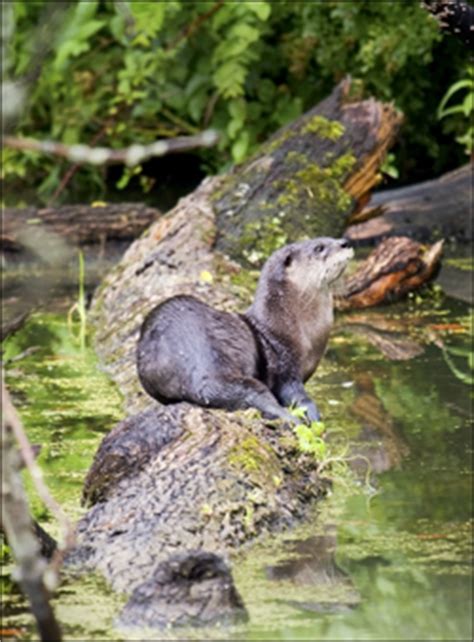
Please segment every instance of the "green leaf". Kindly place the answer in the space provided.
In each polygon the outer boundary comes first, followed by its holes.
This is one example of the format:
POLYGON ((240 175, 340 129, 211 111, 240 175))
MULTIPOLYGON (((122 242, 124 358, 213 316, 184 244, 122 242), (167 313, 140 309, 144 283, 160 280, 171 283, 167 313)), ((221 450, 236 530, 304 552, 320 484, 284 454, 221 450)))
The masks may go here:
POLYGON ((230 139, 235 139, 238 133, 239 133, 243 126, 243 121, 236 119, 234 120, 231 120, 228 124, 226 130, 228 135, 230 139))
POLYGON ((76 4, 75 15, 75 20, 78 22, 86 22, 92 19, 96 15, 98 7, 98 0, 81 0, 76 4))
MULTIPOLYGON (((474 88, 474 81, 470 79, 462 79, 451 86, 446 93, 440 103, 438 110, 439 115, 444 109, 447 103, 453 95, 459 91, 459 90, 464 88, 468 89, 472 92, 474 88)), ((438 118, 442 118, 442 116, 438 115, 438 118)))
POLYGON ((232 146, 232 154, 233 160, 237 163, 242 162, 245 158, 249 145, 249 134, 247 131, 243 131, 240 136, 237 140, 232 146))
POLYGON ((241 98, 237 98, 230 101, 228 106, 228 110, 233 120, 243 124, 246 118, 247 112, 247 105, 245 100, 241 98))
POLYGON ((187 106, 187 110, 190 116, 196 123, 200 121, 203 115, 205 107, 206 107, 208 100, 206 92, 200 92, 202 93, 197 93, 188 101, 187 106))
POLYGON ((238 38, 244 45, 249 45, 258 40, 260 36, 260 31, 256 28, 250 25, 243 23, 238 23, 232 27, 228 36, 238 38))
POLYGON ((466 154, 472 154, 474 145, 474 127, 470 127, 464 135, 456 137, 456 141, 465 147, 466 154))
POLYGON ((263 21, 267 21, 271 13, 271 4, 268 2, 259 2, 253 1, 247 3, 248 9, 252 11, 257 15, 259 19, 263 21))
POLYGON ((243 94, 243 86, 247 72, 246 68, 238 62, 233 60, 225 63, 219 67, 213 75, 213 79, 217 88, 224 97, 225 98, 231 98, 239 96, 243 94))
POLYGON ((438 112, 438 118, 441 119, 446 117, 447 116, 452 115, 458 113, 464 113, 464 105, 462 104, 458 104, 460 105, 455 105, 451 107, 446 108, 443 110, 438 112))
POLYGON ((101 29, 105 26, 105 22, 97 20, 92 20, 82 25, 75 21, 66 31, 70 36, 63 38, 63 42, 59 45, 54 63, 54 69, 58 71, 64 68, 69 58, 78 56, 82 53, 90 49, 90 38, 101 29))
POLYGON ((474 92, 469 92, 471 93, 468 93, 464 100, 463 106, 464 110, 464 115, 469 116, 473 113, 474 109, 474 92))
POLYGON ((135 21, 135 25, 137 30, 142 32, 148 36, 155 36, 162 28, 167 8, 166 3, 156 2, 130 2, 130 8, 135 21))
POLYGON ((125 35, 125 31, 126 23, 124 18, 121 14, 117 14, 110 19, 109 24, 109 28, 111 33, 117 41, 123 44, 127 42, 125 35))

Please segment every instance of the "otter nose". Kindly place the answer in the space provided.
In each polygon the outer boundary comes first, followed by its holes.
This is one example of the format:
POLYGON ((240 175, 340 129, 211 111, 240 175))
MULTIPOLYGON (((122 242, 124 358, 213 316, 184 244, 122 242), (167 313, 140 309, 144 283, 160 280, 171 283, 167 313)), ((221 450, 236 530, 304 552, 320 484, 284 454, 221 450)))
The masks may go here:
POLYGON ((340 242, 340 246, 343 248, 350 248, 351 246, 350 242, 346 239, 341 239, 340 242))

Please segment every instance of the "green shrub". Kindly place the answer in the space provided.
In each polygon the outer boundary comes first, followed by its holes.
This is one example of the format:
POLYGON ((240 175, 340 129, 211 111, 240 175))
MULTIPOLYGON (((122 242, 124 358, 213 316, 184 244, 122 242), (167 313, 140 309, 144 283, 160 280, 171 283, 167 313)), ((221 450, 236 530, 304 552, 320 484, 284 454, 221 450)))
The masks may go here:
MULTIPOLYGON (((403 138, 394 163, 404 181, 427 163, 431 171, 444 169, 452 152, 443 152, 438 142, 440 128, 433 105, 438 105, 465 53, 455 40, 442 42, 441 64, 432 60, 441 36, 433 19, 415 2, 372 2, 368 0, 349 2, 194 2, 174 0, 163 2, 142 2, 79 0, 69 7, 55 33, 47 33, 47 25, 41 27, 52 43, 18 126, 18 134, 58 140, 68 144, 97 142, 116 148, 194 132, 214 126, 222 134, 218 148, 199 152, 208 171, 215 171, 245 159, 271 132, 292 120, 321 99, 349 72, 363 94, 394 101, 407 117, 403 138)), ((47 1, 18 0, 12 4, 16 24, 7 50, 11 76, 18 79, 31 69, 37 54, 35 43, 47 1)), ((20 181, 47 198, 57 186, 68 165, 64 161, 6 149, 3 173, 10 186, 20 181)), ((98 196, 106 178, 106 169, 84 167, 75 175, 73 183, 85 187, 90 198, 98 196)))

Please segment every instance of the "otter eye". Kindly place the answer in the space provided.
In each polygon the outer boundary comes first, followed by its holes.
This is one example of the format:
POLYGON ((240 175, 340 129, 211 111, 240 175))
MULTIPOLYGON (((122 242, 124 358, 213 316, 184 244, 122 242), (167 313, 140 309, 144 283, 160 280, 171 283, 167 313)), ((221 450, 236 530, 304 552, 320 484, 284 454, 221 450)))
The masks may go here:
POLYGON ((323 251, 324 247, 322 244, 316 244, 314 247, 314 252, 315 254, 319 254, 323 251))
POLYGON ((285 257, 284 262, 284 267, 287 268, 291 265, 293 258, 294 257, 290 254, 289 254, 285 257))

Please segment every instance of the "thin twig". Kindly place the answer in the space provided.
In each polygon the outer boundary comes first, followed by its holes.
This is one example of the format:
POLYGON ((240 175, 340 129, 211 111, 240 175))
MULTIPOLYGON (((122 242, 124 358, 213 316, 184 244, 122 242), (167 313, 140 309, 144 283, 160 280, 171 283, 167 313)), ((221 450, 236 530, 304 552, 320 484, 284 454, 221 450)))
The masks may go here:
POLYGON ((178 35, 172 42, 167 45, 166 51, 170 51, 176 48, 183 40, 187 39, 197 31, 204 22, 208 20, 218 11, 224 6, 226 0, 218 0, 207 12, 198 16, 188 25, 178 35))
MULTIPOLYGON (((63 535, 63 542, 59 542, 58 551, 62 550, 61 559, 65 550, 69 550, 72 546, 74 542, 74 529, 70 521, 63 511, 60 505, 51 495, 44 481, 42 470, 36 462, 34 451, 28 439, 23 427, 22 423, 12 402, 3 380, 2 381, 2 405, 4 417, 8 418, 8 422, 17 441, 21 456, 31 477, 38 495, 44 504, 59 522, 63 535)), ((62 560, 53 560, 57 565, 62 560)))
MULTIPOLYGON (((40 554, 40 545, 34 533, 34 526, 29 511, 20 473, 20 463, 19 454, 14 441, 19 426, 22 432, 20 420, 17 416, 2 380, 2 393, 3 411, 1 431, 2 451, 2 483, 1 487, 2 503, 2 525, 16 562, 16 578, 29 601, 32 614, 36 620, 40 637, 43 642, 59 642, 61 638, 61 631, 50 601, 50 589, 56 585, 57 575, 40 554)), ((29 458, 32 454, 29 443, 26 451, 20 454, 29 458)))
MULTIPOLYGON (((68 170, 65 174, 60 183, 51 197, 47 203, 47 207, 51 207, 67 186, 81 166, 81 163, 74 163, 68 170)), ((110 122, 107 122, 96 135, 92 138, 91 142, 91 146, 95 145, 102 139, 105 134, 107 129, 110 125, 110 122)))
POLYGON ((84 145, 76 145, 68 146, 58 142, 48 141, 41 141, 34 139, 5 136, 2 143, 8 147, 19 150, 35 151, 65 158, 76 163, 89 163, 95 165, 101 165, 117 163, 133 166, 155 156, 163 156, 170 153, 181 152, 201 147, 210 147, 216 144, 219 135, 213 130, 208 130, 193 136, 184 136, 166 140, 159 140, 147 145, 135 144, 127 148, 118 150, 102 147, 91 147, 84 145))

